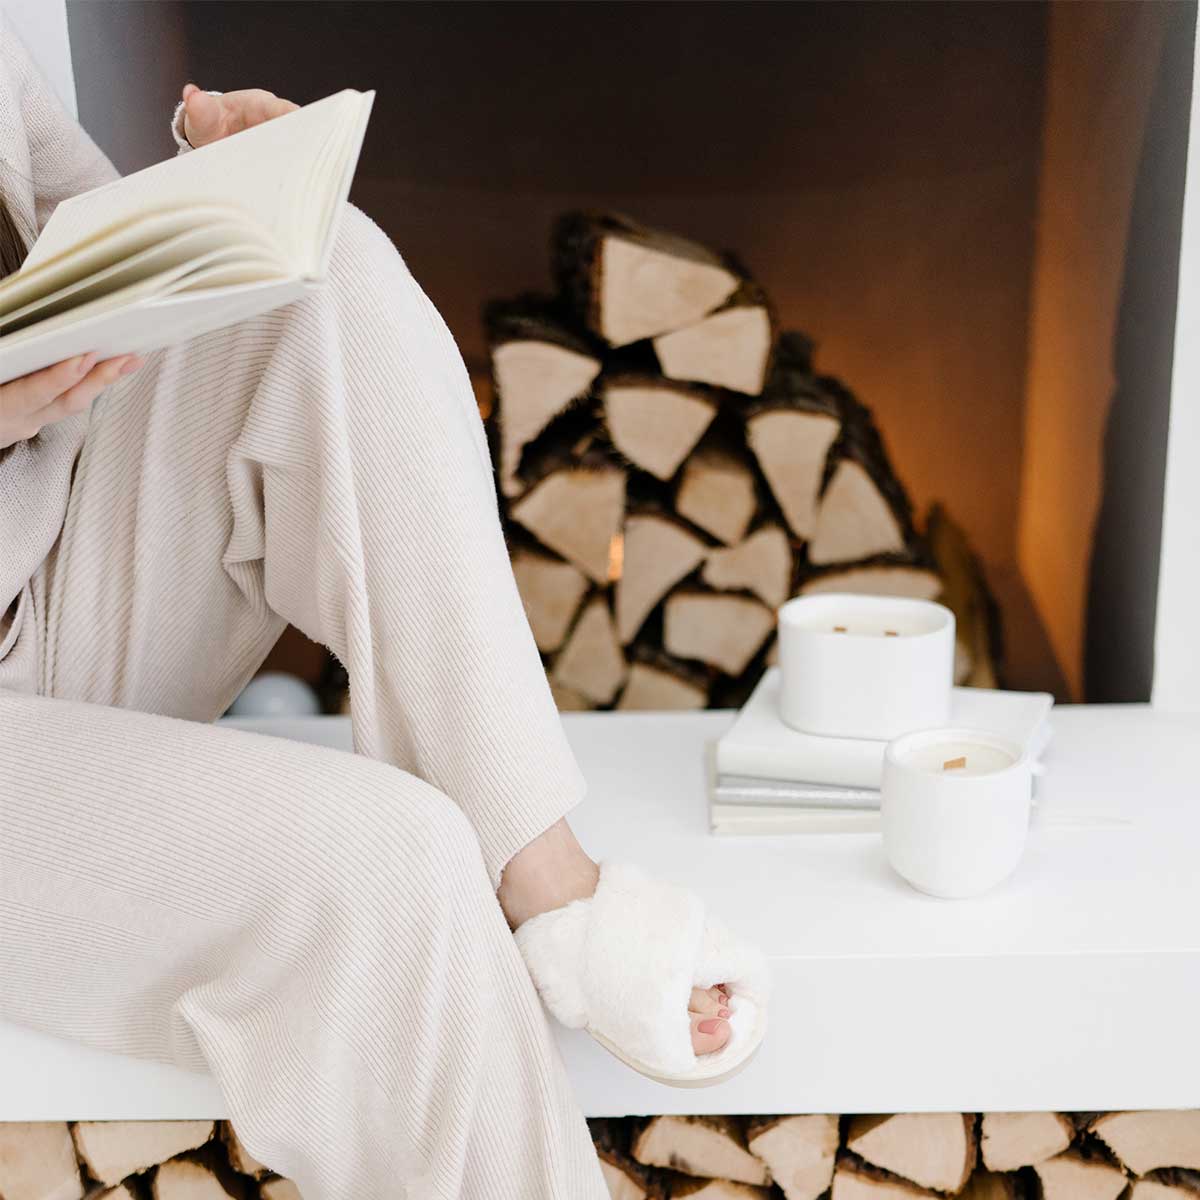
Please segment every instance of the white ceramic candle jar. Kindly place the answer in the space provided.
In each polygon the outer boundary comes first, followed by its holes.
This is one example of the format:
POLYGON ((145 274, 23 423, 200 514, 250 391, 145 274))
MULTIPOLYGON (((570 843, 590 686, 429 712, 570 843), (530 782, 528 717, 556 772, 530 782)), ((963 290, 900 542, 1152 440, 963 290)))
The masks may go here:
POLYGON ((1002 738, 979 731, 963 729, 932 729, 902 735, 887 746, 883 764, 881 820, 884 850, 893 869, 919 891, 942 898, 959 898, 980 894, 1007 878, 1018 865, 1025 844, 1031 810, 1032 776, 1030 761, 1018 746, 1002 738))
POLYGON ((886 740, 911 730, 946 724, 950 717, 955 641, 955 617, 949 609, 925 600, 862 595, 824 594, 791 599, 779 610, 779 639, 781 672, 780 715, 788 725, 805 733, 886 740))

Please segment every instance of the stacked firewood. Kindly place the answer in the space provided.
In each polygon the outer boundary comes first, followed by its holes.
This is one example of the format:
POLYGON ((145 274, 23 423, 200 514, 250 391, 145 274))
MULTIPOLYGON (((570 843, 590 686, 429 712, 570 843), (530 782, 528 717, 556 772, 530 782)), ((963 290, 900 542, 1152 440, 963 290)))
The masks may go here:
POLYGON ((61 1122, 0 1124, 0 1198, 15 1200, 139 1200, 301 1200, 296 1186, 251 1157, 227 1122, 199 1121, 61 1122))
POLYGON ((830 1200, 942 1200, 950 1196, 979 1200, 1200 1200, 1200 1110, 1095 1114, 1063 1113, 905 1114, 884 1116, 672 1117, 591 1122, 593 1135, 613 1200, 771 1200, 814 1200, 828 1193, 830 1200))
MULTIPOLYGON (((1075 1114, 1071 1113, 905 1114, 891 1116, 659 1117, 591 1121, 602 1172, 614 1200, 813 1200, 937 1200, 956 1195, 966 1200, 1200 1200, 1200 1110, 1075 1114)), ((301 1200, 296 1186, 250 1156, 228 1123, 209 1120, 0 1124, 0 1197, 9 1200, 301 1200)))
POLYGON ((769 299, 735 258, 611 214, 570 213, 559 220, 551 242, 557 293, 494 303, 486 308, 493 391, 490 419, 498 487, 518 586, 561 708, 682 709, 741 703, 771 658, 777 606, 795 594, 833 590, 944 598, 960 616, 958 681, 993 686, 997 624, 982 576, 962 534, 940 509, 918 532, 908 496, 897 478, 870 412, 838 381, 814 371, 811 340, 797 332, 778 332, 769 299))

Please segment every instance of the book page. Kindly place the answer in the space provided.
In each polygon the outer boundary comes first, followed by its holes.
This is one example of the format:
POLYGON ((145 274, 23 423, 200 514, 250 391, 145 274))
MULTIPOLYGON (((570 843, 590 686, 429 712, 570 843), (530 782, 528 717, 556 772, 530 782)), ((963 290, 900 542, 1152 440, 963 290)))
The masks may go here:
POLYGON ((206 219, 195 228, 186 230, 45 293, 10 311, 0 303, 0 334, 72 309, 144 279, 148 279, 170 268, 194 262, 213 252, 244 258, 253 252, 268 267, 274 265, 276 275, 285 272, 274 255, 247 236, 244 218, 239 214, 236 222, 215 214, 220 210, 209 210, 206 219))
POLYGON ((237 284, 165 296, 146 294, 129 304, 129 297, 116 307, 97 305, 93 315, 44 330, 35 326, 11 339, 0 338, 0 382, 5 382, 79 354, 94 350, 103 357, 154 350, 232 324, 300 298, 312 286, 294 278, 237 284))
POLYGON ((161 246, 182 234, 198 229, 222 227, 229 231, 229 240, 270 250, 275 240, 263 232, 241 209, 209 204, 183 207, 164 212, 142 214, 52 258, 32 266, 27 263, 17 272, 0 282, 0 313, 6 314, 78 282, 90 279, 120 264, 129 262, 150 248, 161 246))
POLYGON ((289 268, 304 275, 312 262, 313 223, 304 216, 311 209, 314 186, 326 196, 343 182, 320 177, 318 168, 332 146, 355 135, 363 94, 347 90, 209 145, 158 164, 60 204, 44 228, 26 261, 26 268, 35 267, 110 228, 147 213, 208 202, 239 207, 271 234, 289 268))
POLYGON ((312 188, 313 203, 305 218, 312 231, 306 234, 306 241, 312 246, 313 256, 308 269, 309 276, 320 278, 326 274, 339 211, 348 197, 375 95, 374 90, 357 95, 358 105, 348 115, 343 139, 332 147, 327 165, 323 165, 324 186, 312 188))

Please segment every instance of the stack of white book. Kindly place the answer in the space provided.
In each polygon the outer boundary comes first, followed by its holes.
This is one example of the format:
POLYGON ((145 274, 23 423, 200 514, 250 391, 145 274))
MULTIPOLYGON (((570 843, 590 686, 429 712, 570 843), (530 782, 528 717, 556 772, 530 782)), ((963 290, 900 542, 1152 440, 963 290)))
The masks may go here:
MULTIPOLYGON (((780 671, 769 669, 727 733, 716 743, 710 795, 711 830, 718 834, 823 833, 874 832, 879 829, 880 787, 885 741, 812 735, 799 732, 785 724, 779 714, 780 671)), ((1036 760, 1050 740, 1049 716, 1054 701, 1049 694, 954 688, 949 725, 989 731, 1025 748, 1036 760)))

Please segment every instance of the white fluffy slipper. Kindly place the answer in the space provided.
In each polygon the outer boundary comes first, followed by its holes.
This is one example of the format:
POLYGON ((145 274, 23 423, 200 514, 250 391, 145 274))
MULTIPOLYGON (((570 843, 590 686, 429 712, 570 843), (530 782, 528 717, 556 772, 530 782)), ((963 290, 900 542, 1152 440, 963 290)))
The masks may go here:
POLYGON ((586 1029, 599 1043, 633 1069, 661 1082, 679 1086, 697 1086, 719 1082, 739 1070, 757 1049, 766 1031, 768 972, 762 952, 735 939, 724 927, 706 917, 702 901, 690 891, 652 879, 635 866, 604 862, 594 896, 529 919, 515 931, 516 940, 545 1006, 565 1027, 586 1029), (729 984, 731 1037, 719 1051, 699 1056, 692 1051, 688 1007, 691 990, 719 983, 729 984))

